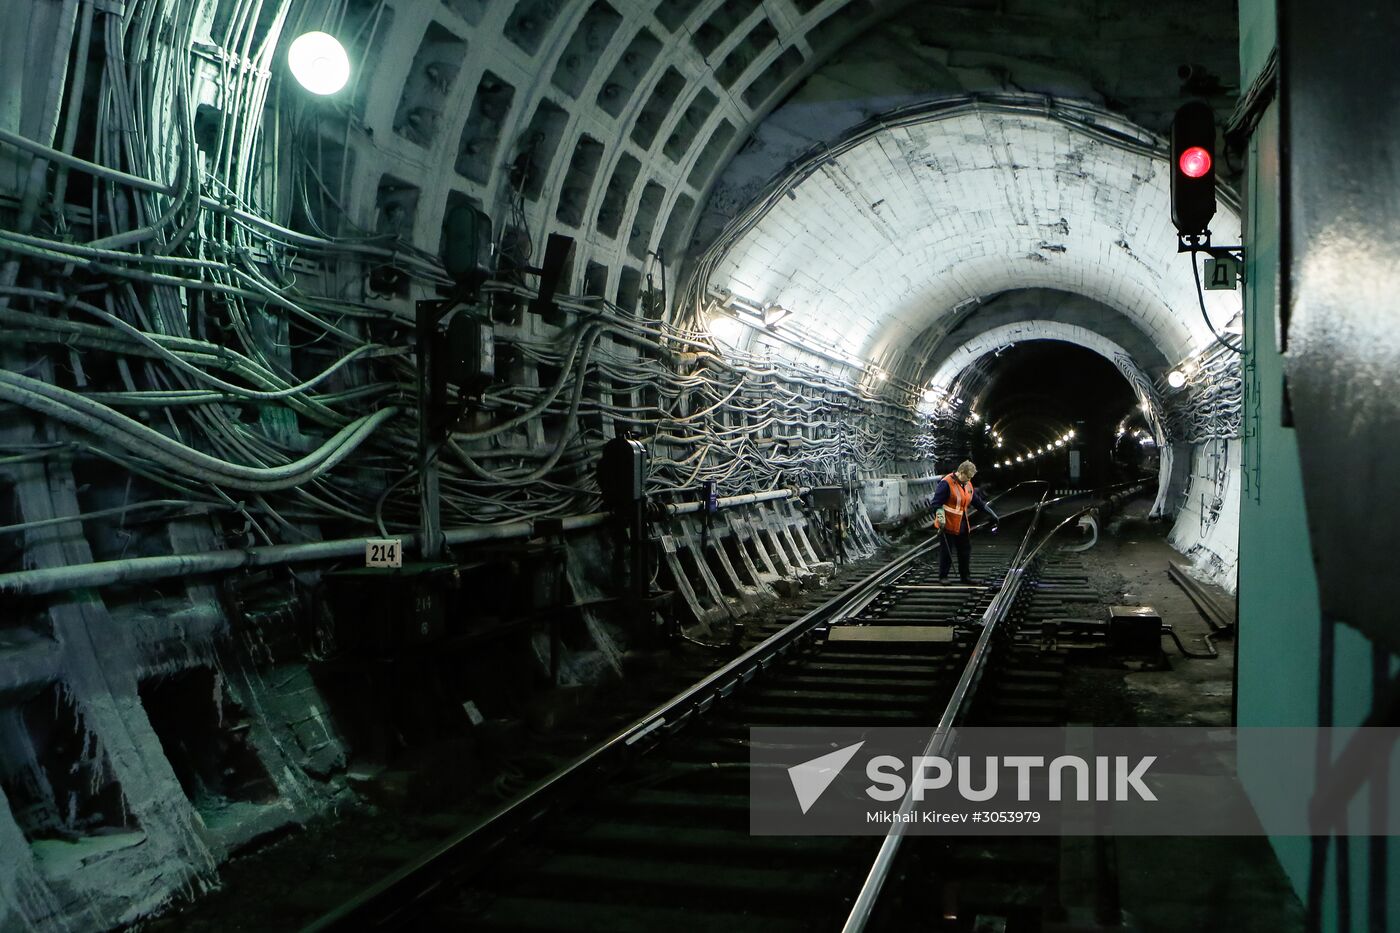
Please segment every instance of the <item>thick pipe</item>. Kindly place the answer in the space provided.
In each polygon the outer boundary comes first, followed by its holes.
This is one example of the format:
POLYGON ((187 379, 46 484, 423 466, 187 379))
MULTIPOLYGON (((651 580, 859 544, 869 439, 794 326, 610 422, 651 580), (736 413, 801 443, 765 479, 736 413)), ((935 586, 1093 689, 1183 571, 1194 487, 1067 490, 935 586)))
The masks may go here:
MULTIPOLYGON (((783 489, 757 493, 743 494, 719 499, 718 503, 721 508, 752 504, 799 496, 809 491, 806 487, 797 489, 783 489)), ((700 502, 669 504, 665 507, 669 514, 676 515, 695 513, 703 509, 704 503, 700 502)))
MULTIPOLYGON (((0 574, 0 597, 34 596, 69 590, 141 582, 243 569, 349 558, 364 553, 364 538, 351 538, 299 544, 277 545, 95 562, 59 567, 43 568, 0 574)), ((501 524, 468 526, 446 530, 444 540, 450 546, 535 538, 536 521, 521 521, 501 524)), ((719 498, 718 503, 722 509, 796 496, 801 490, 787 489, 719 498)), ((610 513, 593 513, 563 518, 562 531, 573 532, 604 525, 610 518, 610 513)), ((699 511, 703 503, 685 503, 665 506, 670 514, 686 514, 699 511)), ((407 552, 416 547, 417 535, 402 536, 407 552)))

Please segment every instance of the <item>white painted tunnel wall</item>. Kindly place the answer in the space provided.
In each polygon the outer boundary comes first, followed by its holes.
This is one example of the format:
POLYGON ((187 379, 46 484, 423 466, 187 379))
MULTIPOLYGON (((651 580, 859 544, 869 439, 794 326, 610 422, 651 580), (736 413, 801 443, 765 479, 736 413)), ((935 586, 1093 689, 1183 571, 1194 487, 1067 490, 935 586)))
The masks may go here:
MULTIPOLYGON (((1192 358, 1214 340, 1202 314, 1188 258, 1177 253, 1166 167, 1161 156, 1115 146, 1049 117, 982 112, 891 127, 843 152, 788 189, 718 262, 708 283, 762 304, 775 303, 794 312, 781 327, 791 336, 841 357, 867 360, 892 369, 909 349, 953 328, 959 303, 1016 288, 1049 287, 1090 297, 1127 316, 1170 361, 1192 358)), ((1234 588, 1239 482, 1237 453, 1233 454, 1222 502, 1211 522, 1202 522, 1201 492, 1215 485, 1206 472, 1212 444, 1192 452, 1191 482, 1169 539, 1213 580, 1234 588)), ((984 352, 1019 339, 1062 339, 1094 350, 1119 366, 1135 370, 1148 385, 1160 374, 1110 339, 1090 329, 1048 321, 1026 321, 988 332, 949 353, 930 384, 945 387, 984 352)), ((1211 325, 1222 330, 1241 313, 1238 292, 1206 292, 1211 325)), ((1222 202, 1212 225, 1216 242, 1239 242, 1239 217, 1222 202)), ((1158 504, 1164 505, 1172 462, 1164 445, 1158 504)), ((1156 139, 1144 133, 1141 142, 1150 147, 1156 139)))
POLYGON ((1238 440, 1205 442, 1196 446, 1191 461, 1190 477, 1184 499, 1168 542, 1188 557, 1194 574, 1233 593, 1236 589, 1238 561, 1240 496, 1242 491, 1241 444, 1238 440), (1216 478, 1223 470, 1224 486, 1218 486, 1216 478))
MULTIPOLYGON (((889 129, 839 155, 790 189, 723 257, 709 282, 760 302, 777 303, 795 312, 785 328, 803 339, 877 361, 887 359, 946 318, 957 303, 1013 288, 1052 287, 1094 298, 1132 318, 1170 360, 1189 357, 1212 339, 1201 316, 1188 261, 1177 254, 1165 167, 1161 159, 1110 145, 1056 120, 1025 114, 977 113, 889 129)), ((1239 314, 1237 293, 1209 293, 1206 304, 1218 329, 1239 314)), ((1218 241, 1236 241, 1239 219, 1222 204, 1214 225, 1218 241)))

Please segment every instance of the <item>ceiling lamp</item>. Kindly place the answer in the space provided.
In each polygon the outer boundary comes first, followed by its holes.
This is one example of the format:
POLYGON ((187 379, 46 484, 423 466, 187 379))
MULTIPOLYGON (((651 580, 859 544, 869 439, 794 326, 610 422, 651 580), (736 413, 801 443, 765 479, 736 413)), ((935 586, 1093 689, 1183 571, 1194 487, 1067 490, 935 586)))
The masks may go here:
POLYGON ((763 320, 764 326, 771 329, 776 327, 779 323, 788 317, 792 313, 790 310, 779 305, 772 305, 764 309, 763 314, 763 320))
POLYGON ((336 38, 324 32, 312 31, 298 36, 291 44, 288 51, 288 65, 294 77, 307 90, 318 95, 334 94, 346 85, 350 76, 350 63, 345 49, 336 38))
POLYGON ((1187 379, 1185 374, 1179 370, 1174 370, 1169 372, 1166 378, 1169 386, 1174 389, 1181 389, 1186 383, 1187 379))
POLYGON ((729 315, 721 313, 712 313, 709 320, 709 331, 712 337, 726 346, 738 347, 744 333, 744 326, 740 321, 729 315))

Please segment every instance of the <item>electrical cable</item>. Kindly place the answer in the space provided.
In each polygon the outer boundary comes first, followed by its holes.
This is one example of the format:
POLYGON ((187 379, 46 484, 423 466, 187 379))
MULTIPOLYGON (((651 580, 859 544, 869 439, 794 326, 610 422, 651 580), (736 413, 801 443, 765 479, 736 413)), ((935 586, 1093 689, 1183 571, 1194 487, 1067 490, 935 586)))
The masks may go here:
POLYGON ((1242 354, 1242 348, 1229 342, 1222 338, 1211 321, 1204 302, 1204 293, 1199 270, 1196 261, 1196 257, 1199 250, 1193 248, 1190 252, 1194 283, 1201 313, 1205 322, 1216 342, 1227 349, 1237 354, 1242 354))

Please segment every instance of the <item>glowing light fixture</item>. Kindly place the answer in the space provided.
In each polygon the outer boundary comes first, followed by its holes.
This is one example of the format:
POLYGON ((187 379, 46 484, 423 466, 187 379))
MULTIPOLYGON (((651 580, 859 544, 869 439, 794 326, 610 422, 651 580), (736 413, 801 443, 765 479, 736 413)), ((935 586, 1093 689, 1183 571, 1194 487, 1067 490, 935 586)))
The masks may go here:
POLYGON ((1175 389, 1181 389, 1186 383, 1187 379, 1185 374, 1179 370, 1174 370, 1167 374, 1167 381, 1170 386, 1175 389))
POLYGON ((1179 158, 1179 165, 1183 174, 1190 178, 1196 179, 1201 178, 1209 172, 1212 164, 1211 154, 1202 146, 1193 146, 1183 151, 1179 158))
POLYGON ((737 346, 740 342, 745 330, 744 326, 739 320, 726 314, 720 313, 711 315, 709 323, 709 332, 718 342, 731 347, 737 346))
POLYGON ((791 310, 778 305, 772 305, 764 309, 763 314, 763 322, 766 328, 774 328, 791 314, 791 310))
POLYGON ((345 49, 336 38, 324 32, 312 31, 298 36, 291 44, 288 51, 288 65, 293 75, 304 88, 317 95, 331 95, 342 89, 350 78, 350 63, 345 49))

